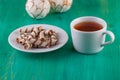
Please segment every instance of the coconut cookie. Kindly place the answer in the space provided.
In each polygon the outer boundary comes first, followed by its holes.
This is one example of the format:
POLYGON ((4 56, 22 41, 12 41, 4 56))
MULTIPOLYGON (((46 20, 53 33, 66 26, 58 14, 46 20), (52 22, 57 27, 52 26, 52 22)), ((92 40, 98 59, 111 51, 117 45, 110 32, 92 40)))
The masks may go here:
POLYGON ((51 6, 55 12, 64 12, 68 11, 71 7, 72 3, 72 0, 49 0, 49 1, 51 5, 51 6))
POLYGON ((31 17, 36 19, 45 18, 43 17, 47 16, 48 12, 49 14, 50 8, 50 4, 48 0, 27 0, 26 5, 26 10, 30 17, 31 15, 31 17))

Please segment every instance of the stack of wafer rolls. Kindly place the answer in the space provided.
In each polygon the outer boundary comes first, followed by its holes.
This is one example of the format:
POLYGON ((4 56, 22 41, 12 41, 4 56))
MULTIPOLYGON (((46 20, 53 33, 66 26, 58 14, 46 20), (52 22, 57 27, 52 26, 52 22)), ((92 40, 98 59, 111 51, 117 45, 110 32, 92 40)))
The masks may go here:
POLYGON ((24 49, 37 48, 50 48, 48 47, 53 46, 57 44, 58 40, 57 33, 55 31, 51 30, 47 30, 43 28, 40 26, 38 27, 27 28, 21 29, 19 30, 20 34, 20 36, 16 38, 16 42, 24 46, 24 49))

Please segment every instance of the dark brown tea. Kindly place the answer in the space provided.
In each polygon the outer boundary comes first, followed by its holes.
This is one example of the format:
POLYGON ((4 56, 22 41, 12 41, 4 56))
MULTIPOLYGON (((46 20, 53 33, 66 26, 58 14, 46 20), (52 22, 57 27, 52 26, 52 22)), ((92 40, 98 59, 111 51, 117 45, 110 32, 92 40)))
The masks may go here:
POLYGON ((94 31, 95 31, 99 30, 103 28, 102 25, 96 22, 81 22, 77 24, 73 27, 76 29, 76 30, 89 32, 94 31))

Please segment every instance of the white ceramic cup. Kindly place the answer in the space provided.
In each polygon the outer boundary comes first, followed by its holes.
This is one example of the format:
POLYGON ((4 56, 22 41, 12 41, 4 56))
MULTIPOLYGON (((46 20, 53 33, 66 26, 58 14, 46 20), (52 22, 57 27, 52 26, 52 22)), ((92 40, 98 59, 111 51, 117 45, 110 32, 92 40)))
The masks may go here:
POLYGON ((102 19, 97 17, 91 16, 84 16, 86 17, 81 17, 73 20, 70 25, 71 25, 71 33, 72 37, 73 45, 76 51, 77 50, 79 52, 87 54, 91 54, 96 53, 102 50, 106 44, 107 45, 113 43, 115 38, 113 33, 110 31, 105 30, 107 29, 107 23, 102 19), (99 30, 95 31, 88 32, 84 31, 76 30, 74 27, 75 25, 81 22, 88 22, 86 21, 91 22, 96 22, 102 25, 103 28, 99 30), (110 36, 110 41, 105 42, 106 34, 110 36))

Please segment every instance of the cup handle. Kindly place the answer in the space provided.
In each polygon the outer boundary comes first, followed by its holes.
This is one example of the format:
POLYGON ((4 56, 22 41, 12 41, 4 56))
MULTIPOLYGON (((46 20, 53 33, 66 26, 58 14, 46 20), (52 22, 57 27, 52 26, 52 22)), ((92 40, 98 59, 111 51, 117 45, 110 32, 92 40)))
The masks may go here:
POLYGON ((115 39, 115 37, 113 33, 114 32, 108 31, 107 31, 103 33, 103 35, 108 34, 110 37, 110 41, 108 41, 104 43, 103 42, 101 46, 103 46, 113 43, 115 39))

